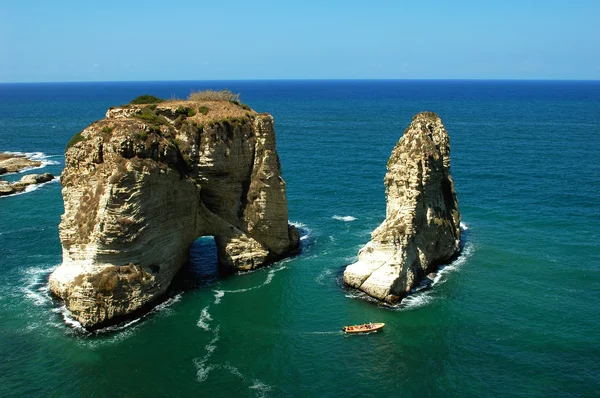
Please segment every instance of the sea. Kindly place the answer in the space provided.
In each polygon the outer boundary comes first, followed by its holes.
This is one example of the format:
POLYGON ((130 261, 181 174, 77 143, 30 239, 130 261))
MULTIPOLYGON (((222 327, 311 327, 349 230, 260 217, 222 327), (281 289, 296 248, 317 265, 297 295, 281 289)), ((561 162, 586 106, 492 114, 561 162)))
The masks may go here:
POLYGON ((48 276, 63 261, 57 228, 63 211, 60 181, 49 182, 18 195, 0 198, 0 397, 194 397, 598 397, 600 388, 600 81, 517 81, 376 80, 264 81, 211 81, 0 84, 0 151, 26 154, 44 162, 41 168, 3 177, 13 182, 28 172, 50 172, 59 176, 64 166, 64 150, 69 138, 103 116, 108 108, 146 93, 165 98, 183 98, 196 89, 230 89, 256 111, 272 113, 287 192, 290 222, 300 228, 302 253, 257 271, 226 275, 218 269, 213 238, 198 238, 191 250, 191 262, 180 271, 163 301, 144 316, 92 333, 81 329, 61 303, 49 296, 48 276), (462 215, 462 253, 456 260, 442 268, 431 285, 418 287, 398 306, 381 305, 343 286, 341 274, 385 217, 384 175, 391 151, 417 112, 436 111, 451 136, 451 167, 462 215), (384 330, 364 335, 344 335, 342 326, 366 322, 386 322, 384 330))

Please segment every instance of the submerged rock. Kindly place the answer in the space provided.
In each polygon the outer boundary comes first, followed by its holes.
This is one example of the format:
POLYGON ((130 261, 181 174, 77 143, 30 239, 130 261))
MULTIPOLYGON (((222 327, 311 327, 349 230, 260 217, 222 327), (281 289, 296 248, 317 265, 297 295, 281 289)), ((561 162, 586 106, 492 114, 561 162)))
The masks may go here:
POLYGON ((50 276, 50 290, 63 299, 74 317, 85 327, 92 328, 111 322, 144 308, 164 294, 179 268, 187 263, 191 244, 200 236, 215 236, 220 265, 235 270, 247 270, 263 266, 295 252, 299 246, 299 232, 289 224, 285 186, 276 149, 272 117, 227 101, 171 101, 153 105, 137 105, 110 109, 104 119, 94 123, 73 138, 66 151, 66 164, 61 178, 65 211, 59 229, 64 261, 50 276))
POLYGON ((430 112, 423 112, 416 115, 393 151, 387 165, 388 171, 384 179, 387 205, 385 221, 372 233, 372 239, 359 251, 358 262, 348 266, 344 273, 344 281, 347 285, 361 290, 374 298, 390 303, 399 301, 428 274, 436 270, 438 266, 453 259, 460 251, 460 216, 453 180, 450 174, 450 146, 448 134, 438 116, 430 112))

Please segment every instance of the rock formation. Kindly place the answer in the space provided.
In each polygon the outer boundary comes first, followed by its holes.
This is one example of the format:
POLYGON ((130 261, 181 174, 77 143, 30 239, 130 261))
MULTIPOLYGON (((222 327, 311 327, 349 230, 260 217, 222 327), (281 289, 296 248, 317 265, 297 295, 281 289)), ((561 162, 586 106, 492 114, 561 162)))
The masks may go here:
POLYGON ((64 261, 50 276, 50 290, 64 301, 72 314, 84 327, 93 328, 112 322, 150 305, 165 292, 178 269, 187 262, 191 244, 200 236, 215 236, 220 265, 236 270, 248 270, 262 266, 295 252, 299 244, 298 230, 288 224, 287 204, 271 115, 257 113, 245 106, 228 101, 170 101, 152 105, 130 105, 109 109, 105 119, 95 122, 73 138, 66 151, 66 164, 61 178, 65 211, 59 229, 64 261))
POLYGON ((372 239, 359 251, 358 262, 348 266, 344 273, 344 282, 348 285, 361 290, 371 296, 389 303, 394 303, 400 300, 427 274, 437 269, 438 265, 448 262, 460 252, 460 217, 453 179, 450 174, 450 147, 448 134, 438 116, 430 112, 423 112, 416 115, 393 151, 387 165, 387 173, 384 180, 387 200, 386 219, 372 234, 372 239))
POLYGON ((38 167, 42 165, 42 162, 35 160, 29 159, 24 155, 20 154, 6 153, 0 153, 0 175, 7 173, 11 173, 18 172, 26 168, 34 167, 38 167))
POLYGON ((5 181, 0 181, 0 196, 9 195, 21 192, 25 190, 29 186, 39 184, 53 180, 54 176, 50 173, 46 173, 42 174, 32 174, 23 176, 19 181, 12 183, 5 181))

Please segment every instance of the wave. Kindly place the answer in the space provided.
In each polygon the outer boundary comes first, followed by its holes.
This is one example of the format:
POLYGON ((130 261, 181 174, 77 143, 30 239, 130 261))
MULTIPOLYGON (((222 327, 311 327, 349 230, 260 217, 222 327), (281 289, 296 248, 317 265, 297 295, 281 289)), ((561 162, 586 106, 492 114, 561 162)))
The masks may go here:
POLYGON ((310 238, 312 234, 312 230, 305 224, 300 222, 291 222, 291 221, 288 223, 298 229, 300 235, 300 239, 301 243, 306 240, 310 238))
POLYGON ((182 293, 179 293, 172 297, 168 298, 168 299, 152 308, 148 313, 148 314, 157 313, 169 313, 170 309, 171 306, 176 303, 180 301, 182 297, 182 293))
MULTIPOLYGON (((61 315, 65 324, 66 324, 72 328, 84 333, 88 333, 87 332, 80 323, 71 316, 71 312, 67 308, 65 304, 63 306, 55 308, 50 311, 57 313, 61 315)), ((56 326, 62 326, 61 324, 56 326)))
POLYGON ((391 307, 400 308, 411 310, 422 307, 429 304, 434 300, 433 291, 429 289, 430 285, 432 287, 443 283, 448 280, 447 276, 455 271, 459 270, 475 252, 475 248, 473 244, 469 242, 464 247, 460 255, 454 261, 447 265, 443 265, 439 267, 433 280, 427 278, 408 295, 400 303, 391 307))
POLYGON ((42 306, 52 304, 48 282, 49 275, 56 269, 58 265, 44 268, 40 267, 35 267, 25 270, 25 276, 23 282, 24 286, 22 290, 25 295, 26 299, 30 300, 35 306, 42 306))
POLYGON ((445 275, 456 270, 467 262, 468 259, 472 257, 475 249, 473 244, 469 242, 464 246, 462 251, 460 255, 454 261, 447 265, 443 265, 439 267, 433 280, 432 285, 440 284, 446 280, 442 279, 445 275))
POLYGON ((335 215, 331 218, 340 221, 349 222, 357 220, 357 218, 347 215, 349 216, 343 216, 335 215))
POLYGON ((460 229, 464 231, 469 230, 469 228, 465 223, 461 222, 460 223, 460 229))

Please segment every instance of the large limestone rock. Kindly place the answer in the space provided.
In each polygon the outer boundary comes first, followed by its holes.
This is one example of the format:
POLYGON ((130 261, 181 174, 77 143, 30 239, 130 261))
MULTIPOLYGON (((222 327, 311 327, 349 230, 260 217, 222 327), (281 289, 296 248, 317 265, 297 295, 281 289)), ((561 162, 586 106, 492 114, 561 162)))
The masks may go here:
POLYGON ((386 302, 393 303, 401 299, 427 274, 437 269, 438 265, 448 262, 460 252, 460 216, 453 180, 450 174, 450 147, 448 135, 439 117, 430 111, 417 114, 394 149, 388 162, 385 181, 387 200, 386 219, 372 234, 372 239, 359 251, 358 262, 348 266, 344 273, 344 281, 347 285, 359 289, 373 297, 386 302))
POLYGON ((59 228, 64 261, 50 276, 50 290, 64 300, 72 314, 84 327, 93 328, 116 320, 148 306, 165 292, 178 269, 187 262, 191 244, 200 236, 215 236, 220 265, 236 270, 248 270, 268 264, 298 250, 298 230, 289 225, 284 182, 276 149, 272 117, 226 101, 199 102, 170 101, 156 105, 139 105, 110 109, 104 119, 94 123, 73 138, 66 152, 66 165, 61 178, 65 210, 59 228))

